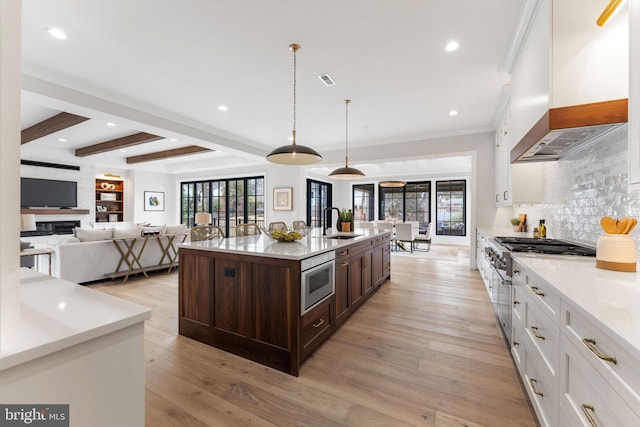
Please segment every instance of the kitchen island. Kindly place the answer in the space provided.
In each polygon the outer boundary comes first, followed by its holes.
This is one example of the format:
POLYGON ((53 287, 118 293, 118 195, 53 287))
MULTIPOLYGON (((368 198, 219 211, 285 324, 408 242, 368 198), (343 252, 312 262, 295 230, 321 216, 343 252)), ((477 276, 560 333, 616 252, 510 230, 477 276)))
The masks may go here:
POLYGON ((371 229, 358 229, 353 233, 338 233, 322 236, 321 229, 315 229, 308 235, 297 242, 279 242, 265 235, 259 235, 183 243, 179 250, 179 333, 183 335, 268 366, 297 376, 301 365, 354 311, 358 309, 377 287, 390 278, 390 232, 371 229), (302 277, 308 260, 317 258, 335 259, 335 292, 306 311, 301 302, 304 298, 302 277))

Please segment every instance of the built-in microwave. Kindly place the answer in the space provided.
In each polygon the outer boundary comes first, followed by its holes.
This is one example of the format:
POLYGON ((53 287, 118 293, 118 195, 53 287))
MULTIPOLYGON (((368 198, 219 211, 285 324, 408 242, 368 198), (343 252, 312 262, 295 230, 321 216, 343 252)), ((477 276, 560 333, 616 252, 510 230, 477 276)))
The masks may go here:
POLYGON ((335 291, 335 268, 334 264, 335 256, 335 251, 330 251, 312 257, 301 260, 301 315, 307 312, 333 295, 335 291))

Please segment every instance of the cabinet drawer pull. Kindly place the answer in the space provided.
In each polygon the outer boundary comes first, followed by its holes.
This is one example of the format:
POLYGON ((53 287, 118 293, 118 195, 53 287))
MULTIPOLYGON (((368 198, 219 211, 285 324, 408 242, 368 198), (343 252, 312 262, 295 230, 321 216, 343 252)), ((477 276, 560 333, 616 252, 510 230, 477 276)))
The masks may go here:
POLYGON ((503 194, 503 199, 506 200, 509 198, 507 196, 508 192, 509 191, 504 191, 503 194))
POLYGON ((344 250, 346 251, 337 252, 339 253, 336 255, 340 256, 343 256, 348 254, 348 250, 344 250))
POLYGON ((513 346, 519 346, 519 342, 515 341, 513 341, 513 346))
POLYGON ((312 326, 315 328, 317 328, 321 326, 325 322, 324 319, 319 319, 321 320, 317 323, 314 323, 312 326))
POLYGON ((517 300, 514 300, 513 303, 515 305, 517 305, 521 303, 517 300))
POLYGON ((341 262, 339 265, 339 267, 345 267, 349 265, 349 262, 347 261, 343 261, 345 262, 341 262))
POLYGON ((617 364, 617 357, 609 356, 600 352, 596 347, 596 339, 583 338, 582 341, 585 346, 593 353, 599 358, 605 361, 613 363, 613 364, 617 364))
POLYGON ((534 394, 538 395, 542 397, 545 395, 537 389, 536 384, 537 384, 537 380, 532 378, 530 378, 529 381, 531 388, 534 394))
POLYGON ((520 270, 514 269, 513 272, 513 274, 519 274, 520 272, 520 270))
POLYGON ((543 297, 545 296, 544 292, 540 291, 538 287, 531 287, 531 289, 535 295, 543 297))
POLYGON ((581 406, 584 414, 587 419, 591 425, 593 427, 598 427, 598 426, 593 414, 595 411, 593 405, 583 404, 581 406))
POLYGON ((539 332, 538 327, 532 326, 530 328, 532 332, 532 333, 536 338, 544 340, 546 339, 545 336, 541 335, 539 332))

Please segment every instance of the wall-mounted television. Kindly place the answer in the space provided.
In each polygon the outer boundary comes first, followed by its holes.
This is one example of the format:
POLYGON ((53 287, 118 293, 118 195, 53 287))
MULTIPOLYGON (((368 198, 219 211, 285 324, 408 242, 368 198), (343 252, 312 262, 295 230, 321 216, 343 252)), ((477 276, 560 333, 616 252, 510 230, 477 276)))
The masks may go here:
POLYGON ((71 208, 77 207, 77 182, 45 179, 27 178, 22 177, 21 180, 21 207, 25 208, 36 207, 40 208, 44 207, 71 208))

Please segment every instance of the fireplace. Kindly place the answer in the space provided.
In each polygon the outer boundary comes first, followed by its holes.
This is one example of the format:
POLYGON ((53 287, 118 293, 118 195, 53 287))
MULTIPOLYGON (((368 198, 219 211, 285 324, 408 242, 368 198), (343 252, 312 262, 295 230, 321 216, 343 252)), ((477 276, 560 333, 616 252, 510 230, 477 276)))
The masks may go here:
POLYGON ((20 233, 20 237, 37 236, 55 235, 68 234, 73 234, 75 227, 80 227, 80 221, 36 221, 36 231, 24 231, 20 233))

